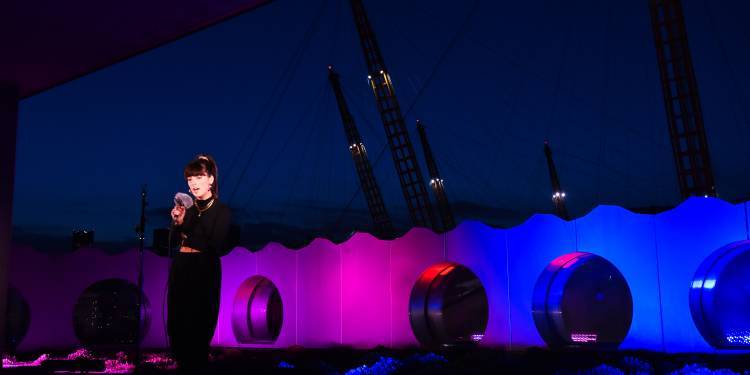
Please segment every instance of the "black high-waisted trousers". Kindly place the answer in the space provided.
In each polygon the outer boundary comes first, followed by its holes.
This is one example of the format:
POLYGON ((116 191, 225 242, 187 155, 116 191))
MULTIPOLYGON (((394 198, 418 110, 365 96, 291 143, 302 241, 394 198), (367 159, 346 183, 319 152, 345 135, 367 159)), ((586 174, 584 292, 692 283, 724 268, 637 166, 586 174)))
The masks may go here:
POLYGON ((217 322, 219 309, 221 278, 221 267, 219 258, 215 254, 200 253, 178 253, 173 260, 169 276, 168 303, 168 332, 172 352, 180 368, 187 370, 201 368, 207 364, 209 348, 217 322))

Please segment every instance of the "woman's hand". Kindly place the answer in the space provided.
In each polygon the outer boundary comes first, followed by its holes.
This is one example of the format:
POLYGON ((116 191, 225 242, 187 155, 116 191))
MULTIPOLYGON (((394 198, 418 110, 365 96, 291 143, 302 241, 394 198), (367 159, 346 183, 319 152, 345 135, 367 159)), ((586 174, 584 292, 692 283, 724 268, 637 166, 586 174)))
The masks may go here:
POLYGON ((171 214, 172 220, 174 225, 182 225, 183 223, 184 218, 186 210, 184 206, 181 206, 175 205, 171 212, 171 214))

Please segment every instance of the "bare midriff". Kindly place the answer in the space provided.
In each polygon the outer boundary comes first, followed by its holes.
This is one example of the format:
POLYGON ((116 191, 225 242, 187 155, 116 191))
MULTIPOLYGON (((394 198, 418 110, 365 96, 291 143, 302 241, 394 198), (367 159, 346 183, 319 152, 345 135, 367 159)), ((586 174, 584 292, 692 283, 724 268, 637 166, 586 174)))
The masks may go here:
POLYGON ((182 253, 198 253, 201 251, 187 246, 181 246, 179 251, 182 253))

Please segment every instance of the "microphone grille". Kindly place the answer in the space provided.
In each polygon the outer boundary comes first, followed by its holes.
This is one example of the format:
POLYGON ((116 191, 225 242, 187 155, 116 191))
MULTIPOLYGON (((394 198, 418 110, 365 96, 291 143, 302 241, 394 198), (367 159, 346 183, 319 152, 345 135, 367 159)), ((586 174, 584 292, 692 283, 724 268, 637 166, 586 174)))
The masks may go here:
POLYGON ((174 204, 176 205, 183 206, 186 208, 191 208, 193 204, 193 200, 189 195, 184 193, 179 192, 175 194, 174 200, 174 204))

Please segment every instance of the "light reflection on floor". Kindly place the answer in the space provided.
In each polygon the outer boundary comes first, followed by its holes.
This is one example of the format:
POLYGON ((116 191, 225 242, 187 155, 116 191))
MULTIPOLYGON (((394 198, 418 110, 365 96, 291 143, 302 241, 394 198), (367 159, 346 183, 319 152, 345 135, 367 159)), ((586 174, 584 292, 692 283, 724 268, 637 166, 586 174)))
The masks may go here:
MULTIPOLYGON (((110 374, 120 374, 131 373, 136 369, 125 352, 118 352, 112 358, 102 357, 98 357, 86 349, 81 348, 74 351, 66 356, 54 356, 45 353, 31 361, 19 361, 14 356, 3 354, 2 367, 7 369, 11 368, 34 367, 41 367, 45 360, 75 360, 79 359, 90 360, 103 360, 105 367, 104 371, 97 372, 93 371, 87 373, 94 374, 101 373, 110 374)), ((162 370, 174 370, 176 367, 174 360, 166 353, 144 353, 142 361, 150 367, 162 370)))

